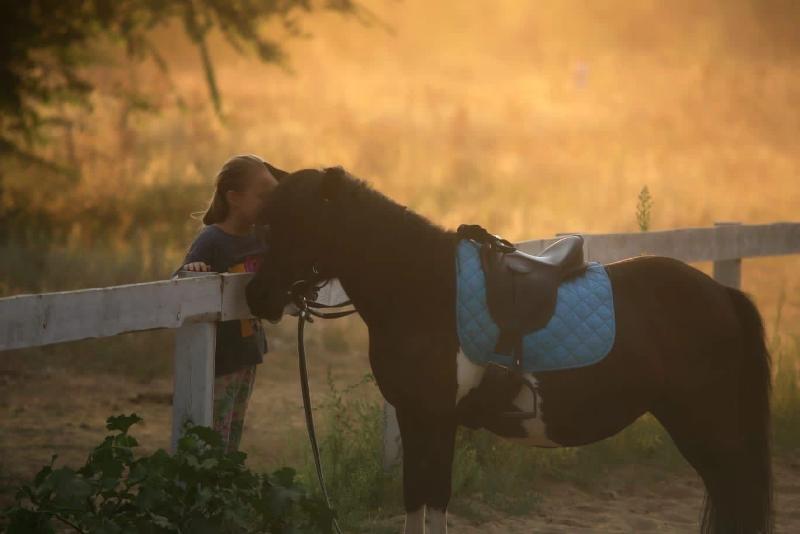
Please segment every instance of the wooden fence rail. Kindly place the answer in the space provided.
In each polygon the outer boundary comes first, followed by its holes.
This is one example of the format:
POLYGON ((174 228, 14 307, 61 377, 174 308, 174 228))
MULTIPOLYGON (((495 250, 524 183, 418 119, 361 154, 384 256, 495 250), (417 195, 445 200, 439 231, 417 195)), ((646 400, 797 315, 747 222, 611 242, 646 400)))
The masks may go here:
MULTIPOLYGON (((108 337, 123 333, 167 328, 176 330, 173 405, 173 447, 185 420, 210 426, 212 413, 216 321, 252 318, 244 298, 244 287, 253 274, 199 274, 193 277, 162 281, 65 292, 13 296, 0 299, 0 351, 45 345, 90 338, 108 337)), ((740 287, 741 259, 800 253, 800 222, 781 222, 761 225, 742 225, 738 223, 716 223, 714 227, 635 233, 603 234, 584 234, 586 259, 605 263, 643 254, 669 256, 688 262, 714 261, 714 278, 727 285, 740 287)), ((401 449, 397 424, 392 406, 385 404, 384 460, 386 467, 398 461, 401 449)), ((347 299, 339 284, 327 285, 320 296, 321 302, 334 303, 347 299)), ((517 245, 524 251, 535 254, 557 238, 527 240, 517 245)))

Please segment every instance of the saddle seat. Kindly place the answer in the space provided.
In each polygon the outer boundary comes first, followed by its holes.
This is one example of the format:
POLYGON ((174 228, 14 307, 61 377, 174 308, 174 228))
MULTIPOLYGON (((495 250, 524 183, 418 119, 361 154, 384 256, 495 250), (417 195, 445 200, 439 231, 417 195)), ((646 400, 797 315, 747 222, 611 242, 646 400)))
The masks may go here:
POLYGON ((588 266, 583 253, 583 237, 579 235, 568 235, 557 240, 537 255, 531 255, 521 251, 507 241, 489 233, 477 225, 461 225, 457 232, 463 237, 473 239, 481 244, 480 255, 486 286, 487 310, 500 331, 495 353, 509 355, 515 352, 515 360, 520 357, 522 336, 545 327, 553 315, 556 307, 559 285, 564 281, 585 271, 588 266))
POLYGON ((541 269, 554 269, 560 272, 562 276, 567 276, 575 270, 586 266, 583 251, 583 238, 579 235, 570 235, 561 238, 547 247, 539 255, 531 255, 519 250, 504 254, 502 260, 510 270, 516 273, 529 273, 541 269))

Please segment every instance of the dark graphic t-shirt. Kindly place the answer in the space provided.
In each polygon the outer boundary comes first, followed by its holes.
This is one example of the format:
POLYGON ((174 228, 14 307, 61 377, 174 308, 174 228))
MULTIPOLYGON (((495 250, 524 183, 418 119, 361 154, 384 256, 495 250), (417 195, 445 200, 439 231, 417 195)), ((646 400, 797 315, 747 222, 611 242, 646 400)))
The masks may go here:
MULTIPOLYGON (((185 264, 200 261, 210 264, 211 270, 219 273, 230 272, 256 272, 268 249, 267 236, 267 228, 256 226, 253 233, 242 236, 229 234, 214 224, 203 227, 190 246, 181 265, 172 275, 176 275, 185 264)), ((215 376, 231 373, 245 366, 262 363, 263 359, 262 355, 268 351, 267 341, 260 321, 255 319, 218 321, 215 357, 215 376)))

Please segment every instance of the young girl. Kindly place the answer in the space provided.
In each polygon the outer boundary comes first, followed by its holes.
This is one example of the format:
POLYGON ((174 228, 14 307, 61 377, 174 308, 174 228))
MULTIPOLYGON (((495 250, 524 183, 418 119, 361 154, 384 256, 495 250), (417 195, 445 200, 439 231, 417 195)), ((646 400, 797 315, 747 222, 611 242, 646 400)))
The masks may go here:
MULTIPOLYGON (((198 234, 189 248, 182 265, 173 275, 182 270, 212 272, 255 272, 267 251, 265 228, 256 224, 264 199, 286 173, 273 167, 256 155, 237 155, 228 160, 216 176, 214 194, 202 220, 205 225, 198 234)), ((216 340, 213 426, 221 435, 227 451, 238 450, 243 428, 245 412, 253 387, 256 365, 261 363, 268 349, 261 322, 255 319, 223 321, 218 323, 216 340)))

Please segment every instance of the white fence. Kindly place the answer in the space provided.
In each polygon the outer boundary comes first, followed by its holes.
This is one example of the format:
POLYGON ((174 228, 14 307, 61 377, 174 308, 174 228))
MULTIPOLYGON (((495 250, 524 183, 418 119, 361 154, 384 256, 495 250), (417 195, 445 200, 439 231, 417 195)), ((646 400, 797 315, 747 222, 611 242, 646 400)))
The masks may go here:
MULTIPOLYGON (((211 425, 212 413, 216 321, 251 318, 244 296, 244 287, 253 274, 212 274, 172 280, 75 291, 15 296, 0 299, 0 351, 163 328, 176 329, 173 406, 173 447, 184 421, 191 420, 198 424, 211 425)), ((713 227, 637 233, 605 234, 584 234, 587 260, 607 263, 642 254, 669 256, 688 262, 714 261, 714 278, 727 285, 739 288, 742 258, 796 254, 800 253, 800 223, 785 222, 761 225, 742 225, 738 223, 718 223, 713 227)), ((396 462, 400 456, 400 440, 393 409, 386 404, 384 458, 387 466, 396 462)), ((347 298, 338 285, 332 284, 320 297, 321 301, 334 303, 347 298)), ((558 237, 521 242, 520 249, 535 254, 558 237)))

